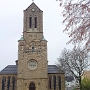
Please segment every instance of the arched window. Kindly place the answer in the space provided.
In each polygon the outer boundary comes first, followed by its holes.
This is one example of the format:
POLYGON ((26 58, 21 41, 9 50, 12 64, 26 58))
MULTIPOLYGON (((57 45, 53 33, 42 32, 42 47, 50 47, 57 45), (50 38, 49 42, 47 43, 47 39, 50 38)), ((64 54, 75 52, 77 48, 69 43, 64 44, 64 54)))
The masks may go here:
POLYGON ((10 90, 10 76, 8 77, 7 86, 7 90, 10 90))
POLYGON ((35 90, 35 84, 33 83, 31 83, 29 87, 29 90, 35 90))
POLYGON ((53 76, 53 80, 54 86, 54 90, 56 90, 56 76, 53 76))
POLYGON ((34 51, 34 46, 32 46, 32 51, 34 51))
POLYGON ((61 78, 62 77, 58 76, 58 84, 59 90, 61 90, 61 78))
POLYGON ((15 77, 12 77, 12 90, 15 90, 15 77))
POLYGON ((29 17, 29 27, 32 28, 32 17, 29 17))
POLYGON ((52 78, 53 77, 49 76, 49 89, 51 89, 51 83, 52 85, 51 81, 52 83, 52 78))
POLYGON ((35 19, 35 28, 37 28, 37 17, 33 18, 35 19))
POLYGON ((5 90, 5 87, 6 77, 3 77, 2 80, 2 90, 5 90))

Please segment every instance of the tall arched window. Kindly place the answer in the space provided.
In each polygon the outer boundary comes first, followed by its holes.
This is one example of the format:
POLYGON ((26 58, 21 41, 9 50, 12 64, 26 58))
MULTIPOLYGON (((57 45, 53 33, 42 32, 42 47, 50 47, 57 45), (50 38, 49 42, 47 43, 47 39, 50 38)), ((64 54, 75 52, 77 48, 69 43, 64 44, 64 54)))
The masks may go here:
POLYGON ((56 90, 56 76, 53 76, 53 80, 54 86, 54 90, 56 90))
POLYGON ((32 28, 32 17, 29 17, 29 27, 32 28))
POLYGON ((59 90, 61 90, 61 78, 62 77, 58 76, 58 84, 59 90))
POLYGON ((32 51, 34 51, 34 46, 32 46, 32 51))
POLYGON ((6 77, 3 77, 2 80, 2 90, 5 90, 5 87, 6 77))
POLYGON ((29 90, 35 90, 35 84, 33 83, 31 83, 29 87, 29 90))
POLYGON ((52 85, 51 81, 52 83, 52 78, 53 77, 49 76, 49 89, 51 89, 51 83, 52 85))
POLYGON ((7 90, 10 90, 10 76, 8 77, 7 86, 7 90))
POLYGON ((35 28, 37 28, 37 17, 33 18, 35 19, 35 28))
POLYGON ((15 90, 15 77, 12 77, 12 90, 15 90))

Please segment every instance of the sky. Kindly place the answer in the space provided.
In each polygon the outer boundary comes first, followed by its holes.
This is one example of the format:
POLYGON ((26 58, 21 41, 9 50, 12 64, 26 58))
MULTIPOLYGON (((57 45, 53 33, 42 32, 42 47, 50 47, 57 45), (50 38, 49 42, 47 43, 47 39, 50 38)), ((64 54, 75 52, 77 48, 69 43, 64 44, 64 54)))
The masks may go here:
MULTIPOLYGON (((23 30, 23 10, 25 10, 32 2, 32 0, 0 0, 0 52, 0 71, 8 65, 15 65, 15 61, 18 60, 18 41, 20 38, 22 34, 23 30)), ((67 34, 63 33, 64 26, 62 22, 63 18, 61 12, 62 12, 62 8, 60 8, 59 3, 59 1, 53 0, 34 0, 35 4, 43 11, 43 30, 45 39, 48 41, 48 53, 47 51, 48 57, 48 64, 52 65, 56 63, 58 58, 59 58, 61 51, 65 48, 71 49, 74 46, 70 45, 72 44, 66 45, 66 43, 69 39, 67 34)))

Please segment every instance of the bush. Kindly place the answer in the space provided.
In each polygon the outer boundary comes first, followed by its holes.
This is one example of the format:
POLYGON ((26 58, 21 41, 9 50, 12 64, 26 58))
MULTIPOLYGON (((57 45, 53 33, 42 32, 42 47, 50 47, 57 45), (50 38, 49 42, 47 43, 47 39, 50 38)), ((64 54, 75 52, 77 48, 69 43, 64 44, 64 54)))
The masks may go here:
POLYGON ((86 78, 85 77, 82 81, 82 90, 90 90, 90 79, 86 78))

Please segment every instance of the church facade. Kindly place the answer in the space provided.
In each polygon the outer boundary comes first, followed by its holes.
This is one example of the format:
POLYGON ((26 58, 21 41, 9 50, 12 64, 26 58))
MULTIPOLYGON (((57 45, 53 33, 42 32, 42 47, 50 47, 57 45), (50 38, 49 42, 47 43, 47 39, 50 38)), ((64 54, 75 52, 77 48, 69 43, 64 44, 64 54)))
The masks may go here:
POLYGON ((23 33, 22 37, 18 41, 18 60, 16 61, 16 65, 9 65, 4 68, 0 73, 0 90, 65 90, 64 73, 63 71, 59 69, 56 65, 48 65, 47 54, 47 39, 46 41, 43 35, 43 11, 39 9, 37 5, 34 3, 33 3, 25 10, 24 11, 24 20, 23 33))

